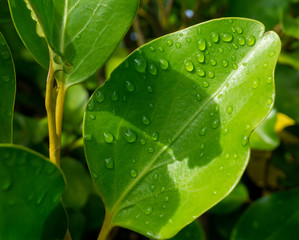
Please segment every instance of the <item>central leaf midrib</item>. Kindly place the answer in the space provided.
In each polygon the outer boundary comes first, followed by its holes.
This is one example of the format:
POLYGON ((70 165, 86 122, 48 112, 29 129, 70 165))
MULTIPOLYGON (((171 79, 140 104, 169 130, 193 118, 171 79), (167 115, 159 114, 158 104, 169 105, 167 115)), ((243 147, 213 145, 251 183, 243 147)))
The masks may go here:
MULTIPOLYGON (((227 76, 227 79, 220 86, 216 92, 209 97, 195 113, 191 116, 189 121, 186 122, 181 129, 179 129, 172 139, 170 143, 166 145, 162 148, 148 165, 135 179, 126 189, 123 193, 118 199, 114 206, 111 210, 111 214, 114 219, 115 215, 115 214, 118 209, 117 208, 123 200, 134 188, 140 181, 148 172, 155 163, 156 161, 175 141, 177 139, 183 134, 185 129, 193 122, 200 113, 210 102, 213 99, 225 88, 226 83, 230 81, 236 75, 241 71, 239 67, 238 70, 233 70, 231 74, 227 76)), ((239 63, 245 62, 249 62, 250 59, 253 58, 254 54, 253 55, 254 49, 258 48, 260 44, 263 44, 263 36, 264 38, 265 34, 264 32, 263 34, 260 38, 256 43, 254 47, 252 47, 251 51, 247 51, 246 57, 239 63)))

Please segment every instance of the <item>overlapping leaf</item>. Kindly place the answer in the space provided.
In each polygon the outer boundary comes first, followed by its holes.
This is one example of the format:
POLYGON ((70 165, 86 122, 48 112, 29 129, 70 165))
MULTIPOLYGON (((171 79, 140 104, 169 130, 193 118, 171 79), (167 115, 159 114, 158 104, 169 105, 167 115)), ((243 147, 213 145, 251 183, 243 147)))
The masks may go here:
POLYGON ((119 43, 131 24, 135 15, 139 1, 135 0, 128 1, 124 0, 103 0, 99 1, 91 0, 68 0, 64 1, 58 0, 48 0, 44 1, 36 0, 25 0, 21 1, 9 0, 12 17, 18 32, 24 43, 36 59, 43 67, 48 68, 49 57, 48 50, 49 46, 56 53, 53 57, 57 64, 62 64, 66 73, 61 80, 70 85, 83 81, 105 63, 119 43))
POLYGON ((1 145, 0 150, 0 239, 28 239, 35 240, 46 239, 50 240, 55 239, 64 239, 67 227, 67 218, 60 199, 65 186, 63 177, 59 169, 40 155, 24 148, 12 145, 1 145))
POLYGON ((97 89, 89 101, 85 115, 84 132, 84 141, 87 159, 92 175, 106 206, 106 225, 125 227, 155 238, 170 238, 185 226, 229 194, 240 178, 247 164, 249 156, 248 138, 252 130, 268 115, 274 103, 274 83, 273 74, 280 48, 280 40, 274 32, 264 33, 263 25, 255 21, 235 18, 213 20, 166 36, 147 44, 133 53, 111 74, 111 78, 101 88, 97 89))

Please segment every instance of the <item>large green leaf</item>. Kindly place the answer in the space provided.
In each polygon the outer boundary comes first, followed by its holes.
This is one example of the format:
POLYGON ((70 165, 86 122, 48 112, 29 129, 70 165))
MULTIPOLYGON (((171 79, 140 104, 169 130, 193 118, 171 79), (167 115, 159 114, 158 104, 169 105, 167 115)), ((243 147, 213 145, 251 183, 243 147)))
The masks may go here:
POLYGON ((0 143, 12 143, 12 131, 13 111, 15 99, 16 86, 14 65, 9 48, 1 32, 0 35, 0 92, 0 143))
POLYGON ((63 239, 67 228, 67 218, 63 207, 60 201, 61 196, 65 186, 64 179, 60 171, 56 166, 40 155, 22 147, 10 145, 1 145, 0 150, 0 239, 29 239, 33 240, 48 239, 63 239))
POLYGON ((273 150, 278 147, 278 146, 280 142, 278 135, 276 133, 274 128, 276 123, 277 117, 277 111, 274 109, 265 120, 262 124, 255 129, 250 137, 250 144, 253 149, 268 151, 273 150))
POLYGON ((9 0, 10 9, 14 23, 20 36, 25 44, 39 63, 46 68, 48 67, 49 56, 48 51, 48 45, 58 55, 54 56, 54 60, 59 64, 65 62, 64 70, 70 74, 65 74, 61 80, 70 85, 83 81, 92 74, 105 63, 119 43, 131 24, 136 13, 139 0, 103 0, 99 1, 93 0, 46 0, 42 1, 38 0, 25 0, 21 1, 9 0), (61 59, 59 55, 63 56, 61 59), (71 63, 72 67, 68 64, 71 63))
POLYGON ((272 239, 270 240, 291 239, 298 239, 299 230, 298 226, 299 222, 299 189, 294 189, 288 191, 277 193, 264 197, 257 201, 249 207, 235 227, 231 240, 253 240, 251 239, 259 240, 272 239))
POLYGON ((295 120, 297 122, 299 122, 299 108, 296 106, 299 106, 299 71, 287 66, 279 65, 278 64, 276 71, 276 79, 277 77, 276 86, 277 96, 275 105, 280 112, 284 113, 295 120))
POLYGON ((110 224, 125 227, 155 238, 170 238, 182 228, 229 194, 240 178, 247 164, 249 156, 248 138, 251 132, 269 113, 273 105, 274 93, 273 71, 281 48, 278 36, 272 32, 264 33, 264 26, 256 21, 245 19, 234 18, 232 19, 219 19, 200 24, 155 40, 134 52, 111 74, 111 78, 93 94, 87 106, 84 123, 84 140, 86 155, 90 170, 105 204, 107 213, 106 221, 111 220, 110 224))

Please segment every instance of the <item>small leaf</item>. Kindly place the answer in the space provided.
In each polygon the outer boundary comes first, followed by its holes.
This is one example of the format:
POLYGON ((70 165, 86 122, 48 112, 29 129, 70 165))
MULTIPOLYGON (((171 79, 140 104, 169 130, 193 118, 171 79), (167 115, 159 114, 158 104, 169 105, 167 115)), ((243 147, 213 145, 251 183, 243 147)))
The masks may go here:
POLYGON ((246 240, 253 240, 251 239, 260 240, 269 239, 273 240, 288 239, 297 239, 299 232, 298 226, 299 222, 299 189, 294 189, 288 191, 275 193, 262 198, 254 203, 249 207, 235 227, 231 240, 237 240, 241 239, 246 240))
POLYGON ((277 112, 276 110, 272 110, 272 111, 262 124, 255 129, 252 134, 250 138, 250 144, 253 149, 268 151, 274 150, 274 149, 278 147, 280 141, 278 136, 275 132, 275 127, 277 116, 277 112))
POLYGON ((67 227, 67 218, 63 207, 60 201, 60 198, 65 186, 64 179, 59 169, 54 165, 42 156, 22 147, 11 145, 0 145, 0 189, 0 239, 25 239, 38 240, 43 239, 47 240, 58 239, 63 239, 65 235, 67 227))
POLYGON ((81 82, 91 75, 106 62, 125 34, 130 26, 136 13, 139 2, 139 0, 107 0, 97 1, 83 0, 75 1, 47 0, 43 1, 37 0, 28 0, 20 1, 16 4, 15 0, 9 0, 10 7, 12 18, 20 36, 27 47, 39 63, 46 68, 48 68, 48 46, 54 53, 53 58, 58 68, 64 69, 65 74, 59 79, 69 86, 81 82))
POLYGON ((248 140, 251 132, 269 113, 273 105, 274 97, 274 87, 273 74, 280 48, 279 36, 272 32, 264 33, 264 26, 257 21, 235 18, 233 19, 218 19, 200 24, 155 40, 145 45, 130 55, 111 75, 110 79, 101 87, 96 90, 87 105, 84 122, 84 144, 89 168, 106 206, 107 218, 111 220, 110 225, 128 228, 153 238, 171 238, 181 229, 229 194, 240 178, 248 162, 249 152, 248 140))
POLYGON ((15 78, 15 73, 13 60, 11 55, 10 50, 1 32, 0 35, 0 143, 12 143, 12 130, 13 112, 15 100, 16 85, 15 78))

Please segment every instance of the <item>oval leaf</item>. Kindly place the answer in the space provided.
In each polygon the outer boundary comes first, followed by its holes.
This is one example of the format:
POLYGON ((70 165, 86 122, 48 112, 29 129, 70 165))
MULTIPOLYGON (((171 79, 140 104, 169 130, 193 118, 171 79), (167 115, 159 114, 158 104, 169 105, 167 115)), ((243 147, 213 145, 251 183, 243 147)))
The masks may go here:
POLYGON ((26 0, 16 3, 15 0, 9 0, 12 17, 19 34, 25 44, 39 63, 46 68, 48 68, 48 46, 59 55, 63 55, 63 57, 53 56, 56 63, 66 63, 63 67, 66 73, 61 80, 65 82, 67 86, 83 81, 92 74, 106 62, 125 34, 130 26, 136 13, 139 2, 139 0, 108 0, 96 1, 84 0, 74 1, 48 0, 44 1, 36 0, 26 0))
POLYGON ((299 230, 298 226, 299 212, 299 189, 295 189, 284 192, 276 193, 271 195, 264 197, 257 201, 249 207, 235 227, 231 240, 250 240, 254 239, 259 240, 269 239, 273 240, 288 239, 294 239, 298 238, 299 230))
POLYGON ((144 46, 130 55, 111 75, 110 79, 101 88, 97 89, 89 101, 85 115, 84 132, 84 141, 87 160, 95 182, 106 205, 107 218, 110 224, 125 227, 155 238, 169 238, 175 235, 178 231, 226 196, 238 182, 247 164, 249 155, 248 138, 251 132, 267 115, 273 106, 274 92, 273 72, 280 49, 280 40, 274 32, 264 33, 264 26, 256 21, 235 18, 213 20, 160 38, 144 46))
POLYGON ((26 149, 22 147, 10 145, 0 145, 0 227, 0 239, 30 239, 35 240, 46 239, 50 240, 55 239, 63 239, 65 235, 67 227, 67 218, 63 207, 60 201, 61 196, 65 186, 64 179, 59 169, 45 158, 40 155, 26 149))
POLYGON ((0 35, 0 92, 0 127, 1 125, 0 132, 0 143, 12 143, 12 129, 13 113, 15 98, 16 86, 14 65, 10 51, 10 50, 1 32, 0 35))

